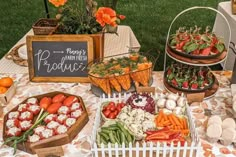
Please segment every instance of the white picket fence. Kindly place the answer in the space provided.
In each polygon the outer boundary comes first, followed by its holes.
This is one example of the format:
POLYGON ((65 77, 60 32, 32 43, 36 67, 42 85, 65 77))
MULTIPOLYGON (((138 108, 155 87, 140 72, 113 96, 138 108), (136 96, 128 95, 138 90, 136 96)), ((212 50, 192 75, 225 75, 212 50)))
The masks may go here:
MULTIPOLYGON (((165 156, 174 157, 186 157, 199 156, 199 151, 201 148, 197 131, 196 131, 192 116, 189 109, 188 104, 186 110, 186 114, 188 117, 189 121, 189 125, 191 133, 191 142, 189 143, 185 142, 184 146, 182 146, 179 142, 176 147, 172 142, 170 146, 165 143, 161 143, 157 142, 158 143, 147 142, 149 143, 143 142, 137 142, 134 144, 129 143, 129 147, 125 147, 125 144, 119 145, 116 143, 115 145, 110 143, 106 146, 102 144, 99 148, 96 142, 96 137, 97 131, 101 124, 101 104, 100 105, 97 111, 95 119, 95 124, 93 128, 92 141, 93 142, 92 147, 93 156, 96 157, 106 157, 106 156, 110 157, 114 156, 116 157, 120 156, 125 157, 129 156, 130 157, 167 157, 165 156)), ((125 102, 131 94, 124 94, 124 96, 119 95, 117 96, 113 95, 113 97, 108 96, 106 99, 104 95, 100 98, 100 103, 101 103, 108 101, 122 102, 123 101, 125 102)), ((151 97, 156 98, 159 96, 156 94, 151 97)))

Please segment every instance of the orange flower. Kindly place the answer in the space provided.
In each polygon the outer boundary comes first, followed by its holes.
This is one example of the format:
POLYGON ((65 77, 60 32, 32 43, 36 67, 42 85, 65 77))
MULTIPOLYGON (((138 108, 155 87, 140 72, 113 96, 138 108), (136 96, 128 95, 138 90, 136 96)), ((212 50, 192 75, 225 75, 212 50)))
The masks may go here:
POLYGON ((116 19, 117 21, 116 13, 113 9, 106 7, 100 7, 96 13, 96 21, 103 27, 107 24, 112 26, 115 27, 117 26, 116 19))
POLYGON ((50 4, 51 3, 56 7, 62 6, 68 1, 66 0, 49 0, 50 4))

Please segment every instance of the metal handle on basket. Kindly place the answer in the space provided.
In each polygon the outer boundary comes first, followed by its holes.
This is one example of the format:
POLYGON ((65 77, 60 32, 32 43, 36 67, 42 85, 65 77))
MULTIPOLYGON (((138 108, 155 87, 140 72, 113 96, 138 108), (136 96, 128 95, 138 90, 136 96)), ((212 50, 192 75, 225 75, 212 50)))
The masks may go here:
MULTIPOLYGON (((167 50, 166 51, 167 47, 168 44, 170 31, 174 22, 175 22, 178 17, 186 12, 191 11, 189 10, 202 9, 206 9, 214 11, 220 15, 221 15, 221 16, 225 21, 228 27, 229 31, 229 38, 227 46, 228 47, 227 50, 227 54, 228 54, 230 39, 231 41, 231 30, 230 25, 226 17, 219 11, 213 8, 209 7, 199 6, 194 6, 196 7, 192 7, 184 10, 178 14, 177 15, 172 21, 169 27, 167 37, 165 48, 165 53, 167 50)), ((165 72, 166 64, 166 55, 163 57, 165 57, 164 60, 164 70, 165 72)), ((229 55, 226 55, 226 59, 227 61, 227 56, 229 55)), ((224 64, 224 68, 226 63, 226 61, 224 64)))

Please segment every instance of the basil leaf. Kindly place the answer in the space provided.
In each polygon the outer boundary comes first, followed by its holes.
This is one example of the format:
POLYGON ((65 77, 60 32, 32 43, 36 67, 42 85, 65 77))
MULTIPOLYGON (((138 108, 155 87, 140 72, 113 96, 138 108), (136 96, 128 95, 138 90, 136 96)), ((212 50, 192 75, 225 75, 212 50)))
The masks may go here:
POLYGON ((204 41, 209 43, 210 41, 211 43, 211 40, 208 36, 204 34, 204 35, 201 36, 201 39, 204 41))
POLYGON ((198 48, 198 44, 194 43, 191 44, 186 47, 186 52, 189 53, 197 49, 198 48))
POLYGON ((224 48, 225 48, 223 44, 215 44, 215 46, 220 53, 223 52, 224 48))
POLYGON ((205 43, 203 45, 202 43, 199 47, 199 50, 207 48, 209 45, 205 43))
POLYGON ((177 42, 176 39, 172 39, 170 43, 171 46, 175 46, 177 42))
POLYGON ((175 75, 176 74, 172 73, 168 76, 168 80, 172 80, 175 76, 175 75))
POLYGON ((184 44, 186 45, 183 46, 183 50, 186 51, 188 46, 193 43, 190 41, 184 44))

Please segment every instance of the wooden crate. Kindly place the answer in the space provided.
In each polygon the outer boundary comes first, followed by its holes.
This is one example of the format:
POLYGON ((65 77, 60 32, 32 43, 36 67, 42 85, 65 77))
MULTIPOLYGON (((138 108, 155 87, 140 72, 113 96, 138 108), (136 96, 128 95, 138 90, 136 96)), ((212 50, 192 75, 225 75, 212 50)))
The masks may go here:
MULTIPOLYGON (((81 97, 79 96, 73 95, 76 96, 78 98, 81 104, 83 111, 83 112, 76 122, 66 133, 58 135, 45 139, 39 141, 34 143, 26 142, 18 144, 17 147, 20 150, 33 154, 35 154, 35 149, 37 149, 49 147, 60 146, 71 142, 75 137, 82 129, 86 124, 89 121, 88 114, 86 110, 85 106, 81 97)), ((53 92, 35 96, 29 98, 37 98, 38 100, 46 96, 48 97, 52 97, 60 93, 61 93, 67 96, 69 96, 72 94, 69 94, 61 92, 55 91, 57 92, 53 92)), ((5 141, 7 137, 6 134, 6 129, 5 124, 6 126, 7 117, 8 113, 12 111, 16 111, 18 107, 17 105, 15 108, 14 108, 10 111, 4 116, 3 131, 3 137, 4 141, 5 141)), ((21 103, 19 104, 26 103, 26 102, 28 98, 21 103)), ((8 143, 9 147, 12 143, 8 143)))
POLYGON ((231 0, 232 10, 232 14, 236 14, 236 0, 231 0))
POLYGON ((14 95, 16 91, 16 83, 13 83, 11 87, 5 92, 7 93, 1 94, 0 95, 0 103, 6 104, 9 103, 9 102, 14 95))

